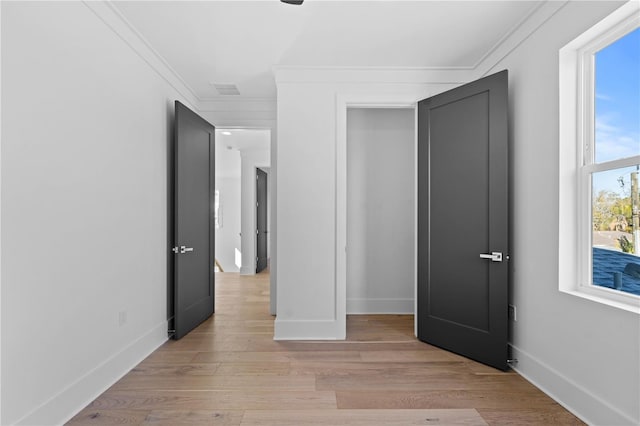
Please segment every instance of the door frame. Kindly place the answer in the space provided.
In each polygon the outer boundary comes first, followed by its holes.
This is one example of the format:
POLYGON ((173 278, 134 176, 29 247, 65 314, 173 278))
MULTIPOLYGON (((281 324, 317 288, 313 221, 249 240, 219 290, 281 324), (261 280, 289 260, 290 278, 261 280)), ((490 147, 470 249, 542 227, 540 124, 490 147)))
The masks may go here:
MULTIPOLYGON (((256 240, 255 232, 257 224, 255 204, 257 199, 255 183, 256 179, 256 168, 268 168, 271 172, 272 145, 270 140, 268 151, 270 160, 271 161, 267 162, 257 159, 250 153, 239 151, 240 158, 241 178, 240 176, 241 191, 240 195, 241 201, 240 213, 241 224, 240 226, 241 238, 240 248, 242 253, 242 264, 239 271, 240 275, 254 275, 256 268, 256 240), (248 191, 245 193, 241 192, 244 187, 248 191)), ((275 133, 271 127, 252 126, 230 126, 220 125, 216 127, 216 132, 233 131, 269 131, 269 137, 272 139, 275 133)), ((216 144, 220 143, 219 139, 216 144)), ((268 238, 272 238, 269 234, 268 238)))
MULTIPOLYGON (((338 95, 336 99, 336 177, 336 242, 335 251, 336 255, 335 264, 335 311, 336 339, 346 339, 347 272, 347 108, 366 108, 389 109, 399 108, 406 109, 414 109, 414 184, 415 197, 417 201, 417 102, 422 99, 433 95, 428 93, 419 95, 411 94, 372 95, 366 94, 338 95)), ((417 333, 417 282, 417 269, 414 267, 414 334, 417 333)), ((414 238, 414 256, 417 261, 417 232, 414 238)), ((414 224, 417 230, 417 203, 414 210, 414 224)))

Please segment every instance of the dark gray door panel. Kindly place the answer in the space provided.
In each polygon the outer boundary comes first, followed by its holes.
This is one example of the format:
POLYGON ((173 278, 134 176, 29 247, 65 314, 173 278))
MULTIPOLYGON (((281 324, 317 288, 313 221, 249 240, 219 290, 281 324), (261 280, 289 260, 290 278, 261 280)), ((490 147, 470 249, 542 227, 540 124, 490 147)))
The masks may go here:
POLYGON ((418 110, 418 337, 422 340, 501 369, 507 369, 508 243, 508 197, 507 72, 504 71, 419 102, 418 110), (480 257, 494 252, 503 254, 503 261, 496 261, 480 257))
POLYGON ((212 314, 214 310, 214 215, 213 208, 214 202, 215 128, 177 100, 175 106, 175 160, 174 249, 174 285, 175 339, 180 339, 212 314))
POLYGON ((256 272, 259 273, 267 267, 267 193, 267 173, 260 169, 256 169, 257 173, 256 187, 257 199, 256 217, 257 219, 257 236, 256 240, 257 248, 257 259, 256 272))

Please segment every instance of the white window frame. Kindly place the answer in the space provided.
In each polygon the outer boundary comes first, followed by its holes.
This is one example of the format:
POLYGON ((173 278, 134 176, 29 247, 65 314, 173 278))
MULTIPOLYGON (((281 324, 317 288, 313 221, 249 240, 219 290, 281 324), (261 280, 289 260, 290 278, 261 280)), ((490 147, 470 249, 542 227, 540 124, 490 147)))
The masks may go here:
POLYGON ((640 155, 601 163, 594 163, 594 130, 595 126, 594 91, 594 53, 609 45, 640 26, 640 3, 631 0, 562 48, 559 53, 559 241, 559 291, 617 308, 640 314, 640 296, 591 284, 592 272, 591 177, 593 173, 640 164, 640 155))

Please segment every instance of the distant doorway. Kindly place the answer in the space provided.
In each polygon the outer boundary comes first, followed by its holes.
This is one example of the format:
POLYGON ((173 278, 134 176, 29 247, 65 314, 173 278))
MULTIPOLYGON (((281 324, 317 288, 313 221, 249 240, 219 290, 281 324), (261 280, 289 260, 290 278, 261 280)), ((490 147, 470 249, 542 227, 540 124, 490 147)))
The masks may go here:
POLYGON ((257 167, 256 172, 256 255, 256 274, 267 268, 268 262, 268 212, 267 173, 257 167))
POLYGON ((415 108, 347 108, 347 180, 346 250, 348 261, 346 267, 347 277, 346 314, 396 314, 413 315, 415 300, 415 214, 416 210, 415 177, 415 108))

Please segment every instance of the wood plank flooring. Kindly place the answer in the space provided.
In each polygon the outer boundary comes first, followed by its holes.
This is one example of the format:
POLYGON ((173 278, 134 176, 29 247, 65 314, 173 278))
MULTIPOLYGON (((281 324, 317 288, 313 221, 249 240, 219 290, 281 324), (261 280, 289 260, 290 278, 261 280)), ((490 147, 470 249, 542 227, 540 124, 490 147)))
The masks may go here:
POLYGON ((288 425, 573 425, 584 424, 514 372, 502 372, 417 341, 413 335, 413 317, 397 315, 349 316, 347 323, 347 341, 273 341, 273 317, 269 315, 269 281, 267 272, 252 277, 229 273, 216 273, 216 314, 180 341, 168 341, 72 419, 69 425, 288 425))

